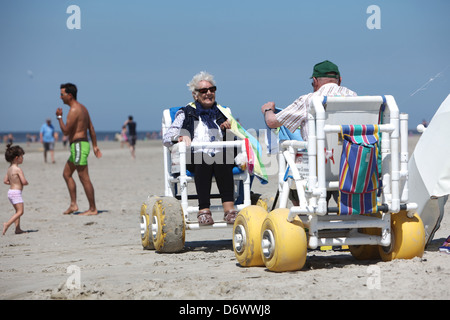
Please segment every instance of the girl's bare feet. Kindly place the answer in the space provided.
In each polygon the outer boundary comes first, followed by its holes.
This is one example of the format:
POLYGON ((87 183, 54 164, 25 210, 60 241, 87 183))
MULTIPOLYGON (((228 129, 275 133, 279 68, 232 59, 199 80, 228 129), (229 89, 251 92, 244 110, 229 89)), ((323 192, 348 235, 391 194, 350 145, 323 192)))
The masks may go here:
POLYGON ((15 234, 29 233, 27 232, 29 231, 25 231, 19 228, 18 230, 16 227, 15 234))
MULTIPOLYGON (((15 235, 16 234, 28 233, 28 231, 25 231, 20 228, 21 227, 16 227, 15 231, 15 235)), ((6 235, 5 234, 9 227, 7 224, 8 223, 3 223, 3 230, 2 235, 6 235)))

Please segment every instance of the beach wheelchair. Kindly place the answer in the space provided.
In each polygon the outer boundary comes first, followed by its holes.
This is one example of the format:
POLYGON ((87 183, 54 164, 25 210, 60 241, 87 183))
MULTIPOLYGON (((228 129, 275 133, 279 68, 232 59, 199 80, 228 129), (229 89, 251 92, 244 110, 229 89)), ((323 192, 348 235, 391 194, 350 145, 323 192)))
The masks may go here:
POLYGON ((416 212, 418 204, 408 201, 408 114, 400 114, 394 98, 390 96, 363 96, 359 97, 313 97, 307 123, 309 132, 309 141, 286 140, 280 143, 278 157, 279 175, 278 180, 279 206, 268 213, 255 210, 243 210, 236 219, 233 230, 233 245, 236 258, 242 267, 265 266, 272 271, 279 272, 301 270, 306 262, 308 249, 315 249, 321 246, 348 246, 352 255, 358 259, 381 259, 387 261, 394 259, 409 259, 423 254, 425 245, 425 235, 423 223, 416 212), (300 204, 288 207, 288 194, 295 187, 300 204), (330 197, 339 194, 334 207, 330 197))
MULTIPOLYGON (((200 226, 196 217, 199 210, 198 206, 190 205, 189 200, 198 199, 197 195, 189 190, 195 190, 193 174, 186 170, 186 158, 192 148, 211 147, 224 147, 233 152, 240 152, 242 157, 246 158, 247 146, 245 140, 234 140, 228 141, 201 143, 192 143, 188 149, 184 142, 177 143, 169 148, 163 145, 164 173, 164 196, 150 195, 142 205, 140 212, 140 225, 142 245, 145 249, 155 250, 159 252, 169 253, 182 251, 184 247, 186 230, 198 230, 208 228, 221 228, 234 226, 214 217, 214 224, 206 226, 200 226)), ((235 207, 238 211, 251 204, 250 177, 248 170, 236 166, 233 170, 233 174, 235 185, 235 207)), ((162 136, 167 131, 174 119, 176 113, 180 107, 163 110, 162 127, 162 136)), ((223 206, 212 203, 210 209, 213 215, 219 211, 223 215, 223 206)), ((220 198, 220 194, 211 194, 211 199, 220 198)))

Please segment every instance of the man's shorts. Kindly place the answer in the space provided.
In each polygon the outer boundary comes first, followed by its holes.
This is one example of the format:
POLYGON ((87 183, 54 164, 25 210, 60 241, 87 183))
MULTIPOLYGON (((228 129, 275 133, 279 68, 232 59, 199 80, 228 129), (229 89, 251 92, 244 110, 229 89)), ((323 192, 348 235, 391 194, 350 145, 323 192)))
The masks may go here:
POLYGON ((45 142, 43 143, 44 147, 44 150, 47 151, 53 151, 54 149, 54 142, 45 142))
POLYGON ((70 147, 71 151, 71 154, 68 160, 70 162, 78 166, 84 166, 88 164, 87 161, 88 156, 90 152, 90 143, 87 141, 76 141, 72 143, 71 143, 70 147))
POLYGON ((22 194, 22 190, 11 189, 9 190, 8 191, 8 198, 13 206, 14 204, 23 203, 22 194))
POLYGON ((137 136, 135 135, 131 135, 129 138, 129 142, 130 146, 134 146, 136 144, 137 136))

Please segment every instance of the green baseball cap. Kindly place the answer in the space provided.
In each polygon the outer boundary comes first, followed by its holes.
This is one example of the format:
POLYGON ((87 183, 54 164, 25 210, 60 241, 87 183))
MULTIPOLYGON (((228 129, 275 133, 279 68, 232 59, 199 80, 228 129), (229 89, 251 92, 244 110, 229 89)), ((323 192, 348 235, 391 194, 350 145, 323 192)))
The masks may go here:
POLYGON ((339 79, 340 75, 340 73, 337 65, 327 60, 324 61, 316 64, 313 69, 313 74, 311 78, 315 77, 316 78, 326 77, 327 78, 334 78, 339 79))

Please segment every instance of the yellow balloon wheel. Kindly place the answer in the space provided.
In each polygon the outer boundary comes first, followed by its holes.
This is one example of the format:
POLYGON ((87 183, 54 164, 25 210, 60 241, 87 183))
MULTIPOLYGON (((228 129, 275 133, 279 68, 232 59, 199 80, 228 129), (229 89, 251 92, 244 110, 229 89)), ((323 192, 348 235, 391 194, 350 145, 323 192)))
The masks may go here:
POLYGON ((154 247, 152 237, 151 227, 150 223, 151 217, 151 213, 150 216, 148 210, 153 208, 149 208, 147 203, 144 202, 141 207, 140 214, 140 219, 141 239, 142 245, 144 249, 152 250, 154 247))
POLYGON ((233 247, 236 258, 242 267, 265 266, 261 256, 261 227, 264 220, 268 213, 260 206, 253 205, 247 207, 240 211, 234 223, 233 230, 233 247))
POLYGON ((380 258, 379 247, 376 245, 351 245, 353 246, 349 246, 349 250, 354 258, 358 260, 379 260, 380 258))
POLYGON ((398 213, 391 215, 391 246, 387 248, 379 246, 379 252, 383 261, 390 261, 396 259, 411 259, 415 257, 422 257, 425 247, 426 242, 425 239, 425 232, 423 222, 417 213, 415 213, 412 219, 407 216, 407 211, 401 211, 398 213))
POLYGON ((275 200, 275 196, 270 193, 263 193, 258 199, 256 203, 256 205, 261 207, 268 212, 270 212, 271 211, 275 200))
POLYGON ((184 248, 185 236, 185 226, 183 213, 181 205, 175 198, 167 197, 162 197, 156 201, 153 207, 152 216, 152 230, 153 242, 155 249, 159 252, 171 253, 175 252, 179 252, 184 248))
MULTIPOLYGON (((350 245, 349 250, 354 258, 358 260, 380 260, 379 245, 350 245)), ((381 236, 381 228, 361 228, 359 231, 364 234, 370 235, 374 235, 381 236)), ((370 214, 377 217, 381 218, 381 213, 370 214)))
POLYGON ((276 272, 294 271, 302 269, 306 261, 307 249, 307 239, 303 224, 297 216, 293 222, 288 222, 287 219, 289 213, 289 209, 276 209, 269 213, 264 221, 261 230, 262 246, 262 256, 265 266, 270 270, 276 272))

